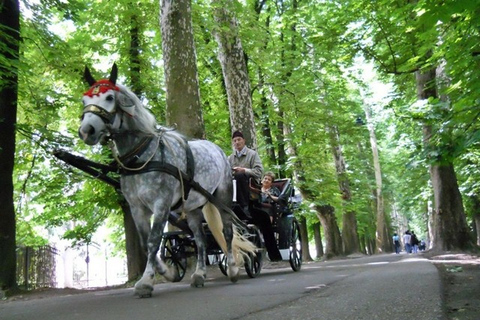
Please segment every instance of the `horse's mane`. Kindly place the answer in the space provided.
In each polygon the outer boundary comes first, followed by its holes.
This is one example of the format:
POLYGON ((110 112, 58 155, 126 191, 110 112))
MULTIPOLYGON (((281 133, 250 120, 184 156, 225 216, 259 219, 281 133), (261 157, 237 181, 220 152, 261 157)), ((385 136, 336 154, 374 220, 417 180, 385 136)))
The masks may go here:
POLYGON ((122 85, 117 84, 118 90, 128 98, 126 99, 119 99, 120 106, 129 107, 131 102, 133 102, 135 106, 135 116, 131 118, 135 126, 135 129, 149 134, 155 134, 161 132, 176 139, 183 146, 188 139, 188 138, 179 132, 174 129, 161 126, 159 127, 155 118, 151 112, 147 109, 144 106, 140 99, 128 88, 122 85))
POLYGON ((132 101, 134 105, 134 117, 130 118, 135 127, 135 131, 136 130, 150 134, 155 134, 157 131, 157 122, 154 116, 149 110, 145 108, 143 104, 137 96, 129 89, 123 85, 117 84, 120 93, 126 96, 126 98, 119 98, 118 101, 120 107, 131 107, 132 101))

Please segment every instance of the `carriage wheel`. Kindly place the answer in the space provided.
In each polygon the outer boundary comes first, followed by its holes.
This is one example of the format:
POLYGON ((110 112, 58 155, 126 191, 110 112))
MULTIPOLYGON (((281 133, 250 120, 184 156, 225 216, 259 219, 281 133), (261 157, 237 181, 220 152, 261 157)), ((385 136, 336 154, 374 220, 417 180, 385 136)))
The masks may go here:
POLYGON ((291 267, 294 271, 298 271, 301 269, 302 259, 302 245, 301 241, 300 228, 298 223, 294 218, 292 221, 292 225, 290 238, 289 253, 289 260, 291 267))
POLYGON ((187 255, 185 250, 185 246, 177 234, 172 236, 167 236, 162 239, 161 250, 160 248, 161 255, 161 259, 168 265, 172 267, 176 268, 176 277, 172 282, 178 282, 182 280, 185 275, 187 267, 187 255))
POLYGON ((252 241, 258 249, 256 253, 257 254, 249 253, 247 258, 245 260, 244 266, 247 274, 250 278, 254 278, 259 275, 262 267, 263 261, 263 251, 262 242, 259 233, 259 229, 255 228, 256 233, 252 241))
POLYGON ((219 263, 219 268, 224 275, 227 276, 228 276, 227 270, 228 268, 227 254, 223 254, 221 259, 219 263))

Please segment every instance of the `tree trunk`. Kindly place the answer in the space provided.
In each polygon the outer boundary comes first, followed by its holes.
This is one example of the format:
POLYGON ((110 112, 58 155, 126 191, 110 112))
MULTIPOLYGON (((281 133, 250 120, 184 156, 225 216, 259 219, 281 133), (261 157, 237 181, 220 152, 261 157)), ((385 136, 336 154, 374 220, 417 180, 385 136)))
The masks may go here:
POLYGON ((476 242, 477 246, 480 246, 480 212, 479 214, 478 212, 474 214, 474 222, 476 233, 476 242))
POLYGON ((472 204, 472 219, 473 217, 472 225, 474 232, 474 236, 475 242, 479 247, 480 245, 480 200, 479 195, 475 194, 471 196, 470 197, 472 204))
POLYGON ((314 235, 315 245, 316 251, 316 255, 315 259, 318 260, 324 255, 323 246, 321 235, 321 224, 318 222, 313 225, 314 235))
POLYGON ((376 211, 377 214, 376 219, 376 248, 378 253, 392 252, 392 246, 388 232, 385 214, 383 194, 383 184, 380 164, 375 129, 372 120, 370 106, 365 106, 365 113, 370 137, 375 175, 376 187, 376 202, 377 206, 376 211))
POLYGON ((20 24, 19 2, 15 0, 3 1, 0 7, 0 20, 3 26, 0 35, 2 45, 0 51, 0 53, 10 64, 8 68, 2 68, 2 80, 0 86, 0 258, 0 290, 7 290, 16 287, 16 235, 15 212, 13 201, 13 174, 15 154, 15 131, 17 112, 18 84, 19 40, 20 24))
POLYGON ((435 201, 435 208, 433 212, 433 239, 432 248, 444 251, 458 249, 464 250, 470 248, 472 245, 464 212, 462 199, 460 194, 454 169, 452 164, 446 165, 435 165, 431 166, 430 171, 435 201))
POLYGON ((205 138, 205 130, 200 102, 199 84, 197 74, 196 56, 191 18, 191 0, 181 0, 177 1, 169 0, 162 0, 161 5, 161 18, 162 44, 165 74, 166 94, 166 119, 167 125, 176 127, 181 132, 189 137, 202 139, 205 138))
POLYGON ((141 80, 141 73, 140 46, 141 48, 140 39, 141 35, 140 28, 140 24, 138 18, 135 14, 131 18, 130 25, 130 41, 129 56, 129 60, 130 74, 129 72, 130 84, 131 90, 139 97, 141 97, 143 93, 143 88, 141 80))
POLYGON ((238 24, 234 15, 233 0, 213 0, 214 15, 217 26, 214 32, 215 38, 219 46, 218 55, 218 59, 221 65, 226 88, 227 92, 231 126, 232 132, 238 130, 242 131, 248 146, 254 149, 257 149, 257 142, 255 128, 254 116, 252 108, 252 102, 250 84, 245 56, 238 32, 238 24))
POLYGON ((139 235, 134 222, 128 202, 124 198, 119 201, 122 208, 123 212, 125 235, 127 262, 128 280, 131 281, 138 279, 143 273, 145 269, 147 261, 147 254, 142 248, 139 235))
MULTIPOLYGON (((340 143, 338 129, 333 126, 330 129, 330 139, 336 168, 339 187, 342 194, 343 203, 345 208, 351 200, 351 194, 349 180, 346 170, 346 165, 340 143)), ((353 211, 346 208, 343 214, 342 232, 342 236, 344 247, 344 254, 347 255, 359 252, 359 243, 357 229, 356 213, 353 211)))
MULTIPOLYGON (((261 65, 258 65, 257 69, 258 81, 257 90, 260 95, 260 106, 261 114, 260 118, 261 128, 262 134, 265 141, 265 150, 267 155, 267 159, 266 167, 272 167, 277 164, 277 159, 274 145, 272 135, 271 124, 269 114, 269 110, 267 102, 268 100, 266 94, 268 90, 265 86, 265 78, 263 70, 261 65)), ((255 9, 257 22, 259 22, 259 17, 265 3, 264 1, 255 1, 254 7, 255 9)), ((269 30, 270 19, 266 19, 265 24, 265 30, 269 30)), ((268 41, 265 41, 262 47, 263 50, 266 50, 268 46, 268 41)), ((282 177, 282 175, 280 174, 277 176, 282 177)))
MULTIPOLYGON (((469 248, 473 245, 469 235, 461 195, 458 188, 458 184, 453 164, 439 155, 430 166, 430 174, 434 195, 434 208, 432 214, 432 249, 442 251, 458 249, 463 250, 469 248)), ((436 85, 436 69, 431 69, 424 72, 416 71, 417 97, 420 100, 425 100, 431 98, 437 98, 436 85)), ((433 133, 433 126, 426 123, 423 128, 424 134, 424 142, 427 149, 434 148, 430 141, 433 133)))
POLYGON ((302 260, 305 261, 313 261, 313 260, 310 253, 309 246, 308 236, 307 223, 306 218, 302 216, 300 216, 298 220, 299 221, 300 231, 302 242, 302 260))
MULTIPOLYGON (((127 264, 128 280, 131 281, 138 279, 142 275, 146 265, 146 254, 141 247, 140 240, 131 212, 128 202, 125 199, 121 193, 119 203, 123 212, 123 218, 125 234, 125 241, 127 264)), ((131 19, 130 36, 129 61, 130 72, 129 73, 130 83, 132 91, 140 98, 144 92, 141 80, 141 62, 140 58, 141 54, 140 50, 141 44, 140 45, 141 30, 140 32, 138 17, 134 14, 131 19)))
POLYGON ((341 237, 334 212, 334 208, 329 205, 315 205, 315 209, 320 222, 324 229, 324 233, 326 241, 326 245, 324 257, 325 259, 329 259, 335 256, 343 255, 342 237, 341 237))
MULTIPOLYGON (((342 240, 334 212, 334 207, 327 204, 325 205, 316 205, 315 209, 320 222, 323 227, 326 241, 326 245, 323 257, 327 259, 343 254, 342 240)), ((316 198, 316 191, 308 187, 307 177, 301 160, 297 155, 296 146, 291 139, 289 142, 289 152, 295 160, 294 168, 294 178, 297 186, 303 198, 312 201, 316 198)), ((286 135, 289 136, 289 126, 286 126, 286 135)))

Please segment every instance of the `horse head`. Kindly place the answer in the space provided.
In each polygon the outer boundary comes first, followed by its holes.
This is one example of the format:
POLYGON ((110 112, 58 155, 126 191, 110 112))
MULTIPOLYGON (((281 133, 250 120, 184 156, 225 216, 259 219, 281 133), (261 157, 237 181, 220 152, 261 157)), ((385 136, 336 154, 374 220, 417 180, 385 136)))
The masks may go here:
POLYGON ((121 125, 121 112, 127 113, 128 115, 133 116, 134 108, 135 103, 120 91, 122 87, 116 85, 117 76, 118 70, 116 64, 113 64, 109 78, 96 81, 90 72, 88 67, 85 68, 84 79, 90 86, 89 90, 84 93, 82 100, 84 108, 79 131, 79 136, 86 144, 93 145, 105 142, 112 131, 118 130, 121 125))

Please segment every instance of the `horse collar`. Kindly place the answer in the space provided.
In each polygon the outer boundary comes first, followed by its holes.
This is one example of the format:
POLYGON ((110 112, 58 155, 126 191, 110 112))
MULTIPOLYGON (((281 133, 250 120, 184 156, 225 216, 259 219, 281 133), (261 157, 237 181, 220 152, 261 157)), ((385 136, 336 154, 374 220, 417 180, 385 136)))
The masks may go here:
POLYGON ((119 161, 120 161, 127 166, 133 165, 144 153, 148 148, 148 147, 152 141, 154 136, 150 135, 146 136, 144 136, 136 146, 130 151, 124 155, 123 155, 119 157, 119 161))

